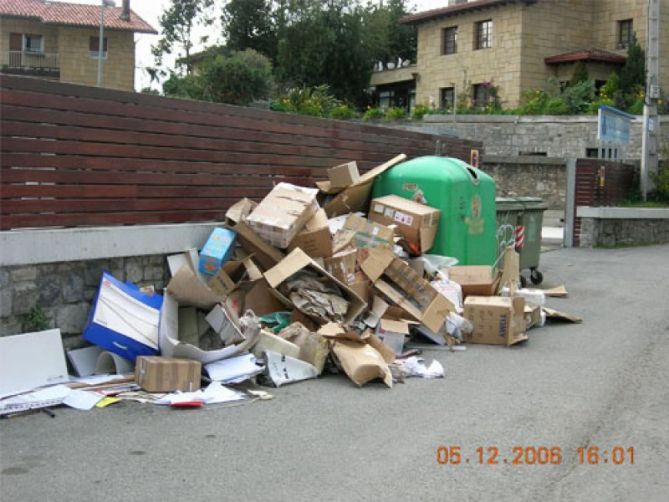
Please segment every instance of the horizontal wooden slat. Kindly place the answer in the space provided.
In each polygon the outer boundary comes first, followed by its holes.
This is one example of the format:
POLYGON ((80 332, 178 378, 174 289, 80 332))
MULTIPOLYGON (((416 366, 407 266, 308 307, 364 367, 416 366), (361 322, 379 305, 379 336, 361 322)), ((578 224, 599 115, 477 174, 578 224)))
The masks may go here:
POLYGON ((244 196, 259 200, 278 182, 285 181, 311 187, 315 179, 325 179, 327 167, 354 159, 363 173, 401 152, 413 157, 440 152, 467 159, 471 148, 481 148, 479 143, 362 123, 336 121, 234 106, 174 99, 0 75, 1 156, 0 165, 1 228, 88 225, 107 225, 220 220, 228 206, 244 196))

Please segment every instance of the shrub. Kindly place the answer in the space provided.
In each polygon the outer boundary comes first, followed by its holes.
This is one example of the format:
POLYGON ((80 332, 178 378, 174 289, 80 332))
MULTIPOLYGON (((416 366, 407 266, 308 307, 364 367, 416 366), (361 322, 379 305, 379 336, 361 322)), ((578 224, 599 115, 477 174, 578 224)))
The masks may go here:
POLYGON ((331 110, 330 115, 331 118, 341 120, 349 120, 355 117, 355 112, 353 108, 346 104, 338 104, 331 110))
POLYGON ((404 108, 396 107, 391 107, 386 110, 385 116, 385 120, 389 121, 400 120, 407 118, 407 114, 404 108))
POLYGON ((586 112, 593 101, 595 97, 595 91, 594 82, 590 81, 585 81, 569 86, 562 92, 562 98, 569 114, 578 114, 586 112))
POLYGON ((428 106, 424 105, 416 105, 413 110, 412 114, 412 118, 419 121, 423 119, 424 116, 430 112, 430 108, 428 106))
POLYGON ((363 120, 367 121, 374 120, 378 120, 384 117, 384 111, 380 108, 376 107, 372 107, 367 110, 363 115, 363 120))

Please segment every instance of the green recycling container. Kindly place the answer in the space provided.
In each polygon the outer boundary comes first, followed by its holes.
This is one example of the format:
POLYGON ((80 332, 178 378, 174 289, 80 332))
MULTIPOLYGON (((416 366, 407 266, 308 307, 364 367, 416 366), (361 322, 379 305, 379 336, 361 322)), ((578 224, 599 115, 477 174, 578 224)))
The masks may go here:
POLYGON ((505 248, 513 245, 520 255, 520 270, 530 270, 530 279, 535 284, 540 284, 543 280, 543 274, 538 270, 541 250, 543 212, 548 208, 542 199, 534 197, 516 197, 512 198, 497 198, 496 202, 497 212, 497 229, 498 257, 502 255, 505 248))
POLYGON ((434 244, 431 249, 422 252, 457 258, 460 265, 494 265, 496 258, 496 235, 495 182, 490 176, 458 159, 434 156, 427 156, 410 160, 395 166, 377 177, 373 190, 373 197, 395 195, 422 203, 441 210, 441 218, 434 244))

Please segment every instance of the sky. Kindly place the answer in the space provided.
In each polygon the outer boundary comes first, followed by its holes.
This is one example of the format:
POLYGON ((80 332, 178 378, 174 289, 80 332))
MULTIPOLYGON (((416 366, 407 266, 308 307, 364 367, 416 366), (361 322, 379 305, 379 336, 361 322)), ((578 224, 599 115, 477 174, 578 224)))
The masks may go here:
MULTIPOLYGON (((157 43, 159 35, 135 34, 136 46, 136 58, 135 89, 139 90, 150 85, 150 80, 145 68, 153 66, 153 57, 151 53, 151 45, 157 43)), ((169 4, 171 0, 131 0, 131 9, 160 32, 158 20, 162 12, 169 4)), ((200 37, 204 35, 209 35, 208 45, 222 42, 220 35, 220 22, 204 32, 195 32, 194 43, 194 53, 203 48, 198 42, 200 37)), ((446 6, 448 2, 447 0, 414 0, 409 3, 414 4, 419 11, 446 6)), ((88 4, 98 3, 94 0, 50 0, 57 2, 88 4)), ((164 62, 167 67, 174 67, 174 58, 166 57, 164 62)), ((121 6, 121 0, 116 0, 116 5, 121 6)), ((217 4, 223 3, 219 0, 217 4)))

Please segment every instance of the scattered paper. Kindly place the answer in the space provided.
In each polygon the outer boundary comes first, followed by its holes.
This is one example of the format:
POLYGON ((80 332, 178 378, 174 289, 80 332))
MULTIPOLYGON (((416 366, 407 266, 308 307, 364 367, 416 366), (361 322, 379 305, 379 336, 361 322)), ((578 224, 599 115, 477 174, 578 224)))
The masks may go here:
POLYGON ((177 405, 181 403, 192 403, 201 402, 205 404, 216 404, 244 400, 245 396, 241 393, 225 387, 218 382, 212 382, 206 389, 193 392, 179 392, 167 394, 154 401, 155 404, 164 405, 177 405))
POLYGON ((238 383, 251 378, 256 375, 262 372, 264 368, 256 364, 256 357, 252 354, 245 354, 207 364, 204 366, 207 373, 212 381, 217 381, 223 383, 238 383))
POLYGON ((277 387, 285 384, 318 377, 319 372, 315 367, 307 362, 271 351, 266 351, 265 355, 267 367, 266 376, 270 383, 277 387))
POLYGON ((407 376, 415 376, 429 379, 440 378, 444 378, 444 368, 438 360, 433 360, 429 367, 426 366, 423 358, 412 356, 403 361, 404 370, 407 370, 407 376))
POLYGON ((0 400, 0 415, 19 412, 28 410, 60 405, 68 394, 73 390, 64 385, 55 385, 24 394, 0 400))
POLYGON ((89 385, 99 385, 119 380, 123 380, 127 378, 125 375, 111 374, 105 374, 103 375, 98 375, 83 377, 70 377, 70 381, 74 382, 89 385))
POLYGON ((104 396, 94 392, 79 390, 71 390, 71 392, 67 395, 63 401, 63 404, 79 410, 87 411, 92 409, 98 402, 102 400, 104 396))
POLYGON ((121 401, 121 398, 108 396, 100 400, 96 405, 97 408, 104 408, 112 404, 114 404, 121 401))

